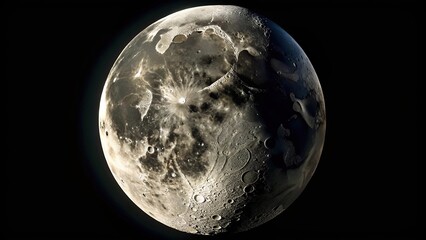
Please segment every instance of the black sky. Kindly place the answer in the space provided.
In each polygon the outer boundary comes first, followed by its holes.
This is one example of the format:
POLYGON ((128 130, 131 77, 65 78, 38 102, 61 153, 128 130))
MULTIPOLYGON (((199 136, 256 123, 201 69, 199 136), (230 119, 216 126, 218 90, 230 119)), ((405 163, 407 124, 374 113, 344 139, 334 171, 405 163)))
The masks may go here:
POLYGON ((268 239, 365 238, 408 238, 423 234, 419 219, 423 218, 422 176, 423 168, 421 139, 424 121, 421 121, 423 94, 421 80, 423 72, 424 41, 421 15, 424 11, 420 4, 408 1, 393 2, 383 1, 348 1, 343 4, 330 1, 290 1, 286 4, 277 5, 274 1, 264 0, 251 4, 246 1, 156 1, 149 4, 138 1, 52 3, 44 1, 4 3, 6 25, 2 35, 6 42, 3 75, 3 81, 7 83, 7 139, 7 159, 3 159, 2 171, 6 177, 7 188, 3 196, 6 225, 2 232, 6 239, 23 238, 61 238, 166 239, 201 239, 201 237, 185 234, 161 225, 145 215, 121 192, 108 172, 99 142, 97 123, 98 106, 103 85, 109 70, 120 52, 133 37, 151 23, 173 12, 192 6, 217 3, 245 6, 273 20, 285 29, 301 46, 317 71, 325 96, 327 116, 327 133, 323 154, 315 175, 304 192, 283 214, 262 226, 241 234, 217 237, 219 239, 232 239, 267 235, 268 239))

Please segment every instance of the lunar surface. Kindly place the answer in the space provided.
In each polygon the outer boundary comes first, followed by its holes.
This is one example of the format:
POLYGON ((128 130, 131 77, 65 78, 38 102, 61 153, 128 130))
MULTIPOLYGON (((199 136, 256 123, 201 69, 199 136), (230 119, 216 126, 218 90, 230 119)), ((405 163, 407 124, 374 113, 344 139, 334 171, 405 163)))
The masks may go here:
POLYGON ((275 23, 247 9, 235 6, 202 6, 179 11, 157 21, 139 33, 122 51, 109 73, 101 96, 99 114, 99 129, 103 151, 112 174, 124 192, 144 212, 161 223, 184 232, 207 235, 220 233, 245 231, 265 223, 284 211, 301 193, 312 176, 318 164, 324 143, 326 123, 324 98, 318 78, 308 58, 294 39, 275 23))

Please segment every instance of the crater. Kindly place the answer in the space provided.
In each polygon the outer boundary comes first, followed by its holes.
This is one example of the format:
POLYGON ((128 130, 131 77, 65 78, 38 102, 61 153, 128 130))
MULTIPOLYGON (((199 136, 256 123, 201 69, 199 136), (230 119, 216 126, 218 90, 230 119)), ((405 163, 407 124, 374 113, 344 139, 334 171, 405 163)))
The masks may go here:
POLYGON ((181 43, 185 41, 186 39, 187 41, 187 37, 186 36, 182 34, 179 34, 175 36, 172 41, 174 43, 181 43))

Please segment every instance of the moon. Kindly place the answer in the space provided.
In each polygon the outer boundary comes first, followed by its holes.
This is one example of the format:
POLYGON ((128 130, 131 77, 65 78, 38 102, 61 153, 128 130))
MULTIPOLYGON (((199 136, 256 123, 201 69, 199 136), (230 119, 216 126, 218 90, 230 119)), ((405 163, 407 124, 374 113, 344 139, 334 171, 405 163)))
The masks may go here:
POLYGON ((169 15, 150 25, 131 40, 115 61, 106 80, 100 100, 99 115, 99 129, 102 148, 111 173, 126 195, 144 212, 161 223, 183 232, 206 235, 246 231, 267 222, 283 212, 302 192, 311 178, 319 162, 324 142, 326 125, 325 103, 319 80, 309 59, 293 38, 279 26, 270 20, 242 7, 225 5, 214 5, 189 8, 169 15))

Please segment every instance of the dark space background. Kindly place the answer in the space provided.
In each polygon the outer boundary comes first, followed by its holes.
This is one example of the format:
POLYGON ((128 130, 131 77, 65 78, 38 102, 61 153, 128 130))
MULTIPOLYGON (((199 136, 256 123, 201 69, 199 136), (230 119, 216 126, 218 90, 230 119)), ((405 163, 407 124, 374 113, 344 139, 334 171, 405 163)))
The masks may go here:
POLYGON ((241 239, 249 237, 261 237, 270 239, 365 238, 420 238, 424 231, 420 223, 424 218, 421 149, 424 145, 420 143, 424 124, 420 119, 422 112, 423 91, 420 79, 424 72, 424 26, 422 16, 424 9, 420 3, 409 1, 312 1, 282 1, 279 5, 273 1, 264 0, 251 3, 244 1, 124 1, 63 1, 3 2, 3 18, 2 39, 6 41, 4 47, 2 81, 7 84, 6 139, 7 159, 2 159, 2 175, 6 177, 6 190, 2 190, 3 214, 2 239, 27 238, 145 239, 203 239, 207 237, 185 234, 158 223, 143 213, 127 198, 114 181, 106 165, 100 144, 97 118, 100 95, 109 70, 121 51, 132 38, 151 23, 173 12, 189 7, 208 4, 233 4, 247 7, 278 23, 298 42, 310 59, 319 77, 325 95, 327 116, 327 133, 322 157, 316 172, 304 192, 283 214, 262 226, 244 233, 214 237, 209 239, 241 239))

